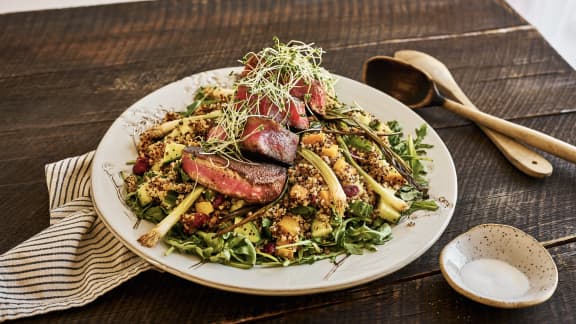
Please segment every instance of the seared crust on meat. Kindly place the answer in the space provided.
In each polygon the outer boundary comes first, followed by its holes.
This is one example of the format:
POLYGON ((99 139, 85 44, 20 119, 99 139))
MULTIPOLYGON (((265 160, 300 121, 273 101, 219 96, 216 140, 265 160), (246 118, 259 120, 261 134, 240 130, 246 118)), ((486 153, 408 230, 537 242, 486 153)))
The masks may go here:
POLYGON ((255 116, 248 117, 244 129, 242 136, 243 140, 240 144, 243 149, 250 152, 255 153, 267 158, 271 158, 286 164, 292 164, 296 156, 299 141, 299 137, 273 120, 268 118, 255 116))
POLYGON ((229 196, 243 199, 248 202, 259 203, 264 203, 272 201, 278 197, 281 193, 287 178, 287 169, 278 165, 266 163, 245 163, 210 154, 202 154, 199 147, 189 147, 185 149, 182 160, 182 165, 183 169, 192 179, 209 188, 229 196))

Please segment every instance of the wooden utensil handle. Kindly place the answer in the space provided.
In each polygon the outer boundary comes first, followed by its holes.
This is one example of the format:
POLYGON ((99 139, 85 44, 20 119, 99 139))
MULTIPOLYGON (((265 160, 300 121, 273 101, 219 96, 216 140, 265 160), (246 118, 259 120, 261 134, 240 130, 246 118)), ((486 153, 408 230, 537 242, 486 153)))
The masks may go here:
POLYGON ((478 124, 482 125, 515 139, 571 162, 576 164, 576 147, 570 144, 543 133, 508 121, 482 112, 478 110, 474 110, 451 100, 446 99, 443 104, 445 108, 461 116, 471 120, 478 124))
MULTIPOLYGON (((529 148, 513 139, 479 124, 480 128, 495 145, 509 162, 524 173, 532 177, 541 178, 552 175, 553 167, 547 159, 537 152, 529 148)), ((425 53, 413 50, 401 50, 394 53, 394 57, 405 61, 430 74, 432 78, 437 85, 442 87, 441 93, 445 94, 449 93, 460 102, 469 108, 477 109, 471 101, 465 94, 457 83, 447 67, 439 60, 425 53)))
MULTIPOLYGON (((511 138, 479 124, 480 128, 510 162, 522 172, 532 177, 541 178, 552 175, 553 167, 548 160, 538 153, 511 138)), ((446 90, 451 93, 454 97, 464 104, 466 108, 471 108, 479 110, 464 93, 450 75, 448 79, 443 82, 450 82, 450 88, 446 90)))
POLYGON ((540 154, 514 139, 504 135, 482 125, 478 125, 480 128, 501 152, 511 164, 527 175, 537 178, 543 178, 551 175, 553 171, 553 167, 549 161, 540 154))

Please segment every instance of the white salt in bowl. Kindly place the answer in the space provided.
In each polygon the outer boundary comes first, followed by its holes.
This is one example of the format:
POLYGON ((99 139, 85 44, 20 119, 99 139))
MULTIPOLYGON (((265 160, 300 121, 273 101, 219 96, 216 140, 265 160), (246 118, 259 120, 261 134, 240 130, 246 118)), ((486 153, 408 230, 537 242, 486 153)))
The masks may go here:
POLYGON ((555 262, 547 250, 536 239, 522 231, 511 226, 499 224, 483 224, 475 227, 457 237, 444 247, 440 256, 440 266, 442 274, 451 287, 461 294, 473 300, 489 306, 504 308, 518 308, 531 306, 544 302, 550 298, 556 289, 558 281, 558 272, 555 262))

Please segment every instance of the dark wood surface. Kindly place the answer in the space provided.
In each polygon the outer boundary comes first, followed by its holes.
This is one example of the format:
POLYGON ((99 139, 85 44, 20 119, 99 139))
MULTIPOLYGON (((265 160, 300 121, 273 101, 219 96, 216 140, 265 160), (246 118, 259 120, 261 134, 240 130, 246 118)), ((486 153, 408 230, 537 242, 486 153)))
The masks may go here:
MULTIPOLYGON (((205 70, 235 65, 243 53, 270 45, 272 36, 314 42, 327 51, 324 64, 330 71, 359 80, 363 61, 373 55, 392 55, 396 49, 414 49, 427 52, 445 62, 472 101, 484 111, 542 131, 569 142, 576 143, 576 74, 529 24, 524 21, 502 1, 433 0, 427 1, 372 1, 341 0, 335 1, 160 1, 60 10, 0 15, 0 193, 0 254, 48 226, 48 199, 43 171, 45 164, 95 149, 102 135, 123 110, 150 91, 188 75, 205 70)), ((338 292, 295 297, 263 297, 224 292, 191 283, 169 274, 151 271, 140 275, 86 306, 25 319, 31 322, 240 322, 256 320, 275 322, 483 322, 576 322, 576 166, 544 153, 555 167, 553 175, 544 179, 532 179, 513 168, 476 126, 439 108, 428 108, 419 112, 438 132, 453 155, 458 175, 459 196, 454 217, 442 237, 428 252, 402 270, 374 282, 338 292), (549 247, 560 272, 558 290, 547 303, 519 310, 501 310, 480 305, 457 294, 446 284, 439 271, 438 258, 441 248, 454 237, 477 224, 492 222, 514 225, 542 241, 552 241, 549 247)))

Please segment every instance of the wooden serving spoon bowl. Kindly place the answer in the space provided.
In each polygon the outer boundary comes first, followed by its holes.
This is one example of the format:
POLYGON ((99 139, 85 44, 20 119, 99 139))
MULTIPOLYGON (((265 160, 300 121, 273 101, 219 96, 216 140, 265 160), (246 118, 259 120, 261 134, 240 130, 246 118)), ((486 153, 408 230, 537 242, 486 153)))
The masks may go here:
POLYGON ((412 108, 418 108, 435 105, 443 107, 480 125, 487 127, 507 136, 513 138, 571 162, 576 163, 576 147, 546 134, 470 108, 446 98, 440 94, 436 85, 428 74, 405 62, 391 57, 383 56, 377 56, 369 59, 365 62, 363 72, 364 81, 369 85, 386 93, 412 108))
MULTIPOLYGON (((541 178, 552 175, 553 167, 550 163, 544 156, 513 139, 502 134, 494 131, 482 125, 477 125, 495 145, 508 160, 509 162, 522 172, 530 176, 537 178, 541 178)), ((449 94, 463 104, 470 108, 478 109, 466 95, 455 80, 447 66, 436 58, 426 53, 414 50, 401 50, 394 53, 394 57, 412 65, 421 70, 427 73, 438 86, 442 93, 449 94)))

